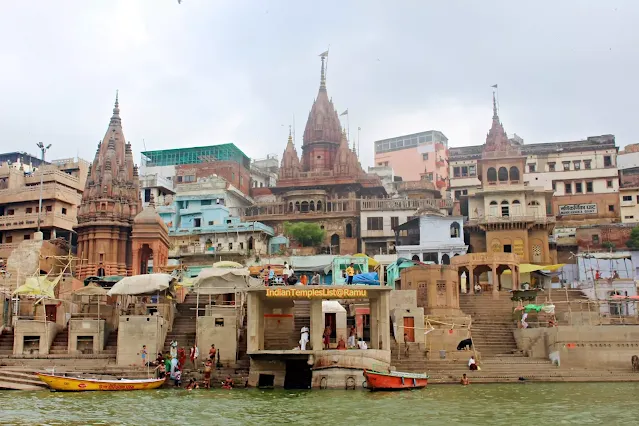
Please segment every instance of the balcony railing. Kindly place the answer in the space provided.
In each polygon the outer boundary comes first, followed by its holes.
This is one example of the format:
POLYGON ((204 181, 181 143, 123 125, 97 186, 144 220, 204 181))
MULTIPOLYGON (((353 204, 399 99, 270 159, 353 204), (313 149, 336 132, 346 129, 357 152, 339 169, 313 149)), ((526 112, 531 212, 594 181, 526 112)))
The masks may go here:
POLYGON ((169 256, 174 257, 178 256, 201 255, 209 255, 234 254, 249 254, 249 250, 245 248, 235 247, 231 249, 223 247, 221 248, 213 246, 209 247, 203 247, 200 245, 192 245, 190 246, 182 246, 170 249, 169 252, 169 256))
POLYGON ((259 203, 254 206, 244 209, 243 217, 278 216, 296 215, 321 216, 330 213, 350 213, 354 214, 358 213, 358 199, 339 199, 337 200, 327 200, 323 202, 314 203, 312 209, 310 202, 295 203, 289 202, 259 203))
POLYGON ((43 168, 30 175, 25 177, 25 181, 27 185, 35 185, 40 183, 41 175, 43 182, 58 182, 80 191, 84 189, 80 187, 80 181, 78 177, 69 174, 55 168, 48 167, 50 168, 43 168))
POLYGON ((437 209, 449 209, 453 207, 454 203, 451 199, 433 199, 363 199, 360 203, 360 207, 362 211, 374 211, 397 210, 417 210, 429 207, 437 209))
POLYGON ((169 180, 161 176, 157 175, 148 175, 140 177, 140 188, 149 188, 158 187, 167 189, 172 190, 173 188, 173 183, 169 180))
POLYGON ((517 215, 513 216, 483 216, 467 219, 466 225, 491 224, 508 223, 527 222, 531 222, 545 224, 549 224, 557 222, 555 216, 527 215, 517 215))
MULTIPOLYGON (((0 190, 0 199, 5 203, 34 200, 39 198, 40 188, 40 184, 37 185, 23 186, 16 188, 0 190), (22 196, 17 199, 8 198, 13 196, 22 196)), ((57 194, 51 195, 51 191, 58 193, 65 194, 77 198, 77 204, 79 204, 82 194, 82 193, 66 186, 55 183, 46 183, 42 186, 43 198, 46 199, 57 198, 57 194)))
MULTIPOLYGON (((32 214, 24 214, 0 216, 0 230, 23 229, 28 229, 37 227, 38 214, 34 213, 32 214)), ((77 223, 74 217, 71 217, 60 213, 46 212, 42 212, 40 219, 40 225, 44 227, 58 227, 70 230, 77 223)))
POLYGON ((397 183, 397 189, 399 192, 404 191, 411 191, 428 190, 432 191, 436 188, 432 182, 425 180, 421 180, 419 181, 405 181, 397 183))

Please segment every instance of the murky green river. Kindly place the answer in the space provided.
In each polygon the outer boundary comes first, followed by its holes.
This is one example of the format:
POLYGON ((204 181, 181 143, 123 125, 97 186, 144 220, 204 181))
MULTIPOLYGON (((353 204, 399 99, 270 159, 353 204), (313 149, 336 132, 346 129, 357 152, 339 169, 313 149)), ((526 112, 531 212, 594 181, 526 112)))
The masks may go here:
POLYGON ((163 390, 143 392, 82 393, 74 394, 67 393, 0 391, 0 424, 5 425, 204 425, 440 425, 452 424, 469 425, 531 425, 592 424, 629 425, 639 423, 639 384, 553 384, 524 383, 507 385, 473 385, 466 387, 450 385, 433 386, 423 390, 394 393, 371 393, 363 391, 334 391, 234 390, 230 391, 216 390, 207 391, 163 390))

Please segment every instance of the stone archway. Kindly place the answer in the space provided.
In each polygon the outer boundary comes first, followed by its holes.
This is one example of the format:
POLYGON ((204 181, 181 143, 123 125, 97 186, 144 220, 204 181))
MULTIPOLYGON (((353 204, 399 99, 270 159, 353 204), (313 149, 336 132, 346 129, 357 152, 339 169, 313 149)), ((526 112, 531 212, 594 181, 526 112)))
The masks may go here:
POLYGON ((339 235, 335 234, 333 234, 330 239, 331 252, 334 254, 339 254, 340 252, 340 239, 339 235))
POLYGON ((447 254, 443 254, 441 260, 441 264, 444 265, 450 265, 450 256, 447 254))
POLYGON ((251 235, 248 240, 248 250, 254 250, 254 239, 251 235))
POLYGON ((153 251, 148 244, 143 244, 138 251, 138 259, 140 268, 139 271, 140 274, 147 274, 148 272, 149 260, 153 259, 153 251))

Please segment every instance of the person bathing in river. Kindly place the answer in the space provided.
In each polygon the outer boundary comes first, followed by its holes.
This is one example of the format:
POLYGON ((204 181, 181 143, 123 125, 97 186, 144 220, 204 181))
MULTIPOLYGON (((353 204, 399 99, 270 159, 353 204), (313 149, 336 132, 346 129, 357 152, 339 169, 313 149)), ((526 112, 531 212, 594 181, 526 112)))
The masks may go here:
POLYGON ((191 378, 188 385, 187 385, 186 389, 190 391, 191 390, 195 389, 199 389, 199 385, 195 379, 193 378, 191 378))
POLYGON ((210 384, 212 368, 212 362, 210 359, 206 361, 204 369, 204 387, 208 389, 210 388, 210 384))
POLYGON ((466 373, 464 373, 460 381, 460 384, 464 386, 470 385, 469 384, 469 380, 466 373))
POLYGON ((227 389, 229 389, 233 388, 233 381, 230 375, 229 375, 223 383, 223 387, 227 389))

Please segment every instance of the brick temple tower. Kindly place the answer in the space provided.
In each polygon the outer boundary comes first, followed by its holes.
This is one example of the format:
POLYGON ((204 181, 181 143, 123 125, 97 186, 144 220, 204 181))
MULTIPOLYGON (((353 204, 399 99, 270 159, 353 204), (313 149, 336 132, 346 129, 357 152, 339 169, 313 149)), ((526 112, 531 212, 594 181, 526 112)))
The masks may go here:
POLYGON ((134 217, 141 211, 138 171, 134 164, 131 144, 126 142, 122 128, 117 93, 112 116, 105 136, 98 146, 95 158, 91 165, 78 214, 78 224, 75 228, 78 235, 78 255, 81 260, 76 270, 77 276, 82 279, 94 275, 102 276, 113 275, 130 275, 132 271, 132 249, 131 236, 134 217))

